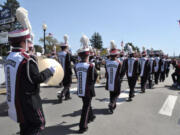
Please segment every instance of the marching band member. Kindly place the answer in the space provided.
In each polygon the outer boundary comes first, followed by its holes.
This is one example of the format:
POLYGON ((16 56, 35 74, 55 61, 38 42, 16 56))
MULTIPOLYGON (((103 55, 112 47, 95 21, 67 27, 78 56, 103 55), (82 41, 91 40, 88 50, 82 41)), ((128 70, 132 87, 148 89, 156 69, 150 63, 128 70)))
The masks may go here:
POLYGON ((95 67, 97 71, 98 74, 97 81, 95 82, 100 83, 101 75, 101 63, 102 61, 100 55, 100 51, 96 50, 96 54, 95 63, 95 67))
POLYGON ((93 49, 92 46, 89 46, 89 53, 90 51, 89 58, 89 62, 96 64, 95 63, 95 54, 93 49))
POLYGON ((153 86, 153 82, 154 70, 155 64, 155 60, 153 56, 153 51, 151 48, 151 51, 149 55, 149 59, 150 69, 150 73, 148 78, 149 84, 149 85, 150 90, 153 86))
POLYGON ((120 55, 119 59, 121 63, 122 62, 123 64, 123 62, 126 58, 124 55, 124 50, 121 50, 119 57, 120 55))
POLYGON ((134 94, 134 87, 135 89, 136 82, 138 78, 139 71, 138 70, 139 65, 138 61, 134 56, 134 51, 133 51, 131 46, 128 46, 129 55, 129 59, 128 57, 124 62, 125 66, 125 69, 124 67, 128 80, 128 84, 130 89, 129 96, 129 97, 127 101, 132 101, 132 99, 135 95, 134 94))
POLYGON ((159 56, 159 53, 156 53, 155 56, 155 65, 157 66, 154 67, 155 75, 154 73, 155 77, 155 84, 158 84, 159 77, 161 69, 162 61, 159 56))
POLYGON ((89 62, 89 48, 88 44, 89 40, 87 36, 83 35, 80 41, 82 41, 81 42, 83 46, 78 51, 78 55, 81 59, 81 61, 80 62, 76 64, 76 71, 78 90, 78 96, 82 98, 83 104, 82 110, 81 117, 79 125, 79 133, 83 133, 83 132, 87 131, 88 128, 87 123, 94 120, 95 119, 95 115, 93 113, 91 105, 92 97, 96 96, 95 95, 94 85, 96 81, 97 77, 97 73, 94 64, 90 63, 89 62))
POLYGON ((11 53, 7 57, 5 67, 6 85, 7 93, 8 113, 10 118, 15 121, 19 123, 20 129, 20 135, 33 135, 40 134, 41 130, 43 130, 45 125, 45 120, 42 108, 42 104, 41 99, 39 94, 40 90, 40 83, 45 81, 52 76, 56 69, 53 67, 48 68, 41 72, 39 72, 37 64, 26 52, 30 43, 28 40, 30 38, 31 30, 31 26, 28 17, 28 11, 20 6, 16 11, 16 17, 17 19, 23 27, 23 29, 14 31, 13 32, 9 32, 8 36, 10 44, 13 48, 11 53))
POLYGON ((143 48, 142 56, 139 60, 139 71, 141 79, 141 92, 144 93, 145 93, 146 85, 149 75, 150 70, 150 66, 148 58, 146 56, 146 52, 144 46, 143 48))
POLYGON ((123 77, 121 70, 122 66, 122 64, 117 58, 119 53, 113 40, 111 41, 110 52, 110 58, 107 62, 106 60, 106 89, 109 91, 110 95, 109 112, 112 114, 116 107, 116 105, 117 99, 120 94, 121 88, 122 77, 123 77))
POLYGON ((160 82, 164 82, 165 78, 166 68, 167 62, 164 54, 162 54, 161 57, 161 61, 162 63, 160 69, 160 82))
POLYGON ((167 62, 166 66, 165 70, 166 68, 166 77, 170 76, 169 75, 170 67, 171 61, 168 57, 168 55, 166 55, 166 62, 167 62))
POLYGON ((62 91, 61 90, 61 94, 60 92, 57 97, 58 97, 60 103, 62 103, 62 100, 64 96, 66 101, 67 100, 71 99, 70 94, 70 88, 72 81, 72 72, 71 63, 72 59, 71 61, 72 57, 71 54, 68 49, 68 35, 65 34, 64 37, 64 41, 66 42, 62 43, 61 44, 61 50, 58 54, 58 60, 62 66, 62 67, 64 71, 64 77, 62 83, 64 87, 62 91))

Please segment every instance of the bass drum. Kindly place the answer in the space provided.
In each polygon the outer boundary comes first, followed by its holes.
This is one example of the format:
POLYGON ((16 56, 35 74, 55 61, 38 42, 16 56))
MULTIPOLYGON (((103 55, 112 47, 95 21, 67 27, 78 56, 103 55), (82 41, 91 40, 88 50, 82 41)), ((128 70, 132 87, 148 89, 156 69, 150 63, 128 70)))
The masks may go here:
POLYGON ((56 70, 55 71, 54 75, 49 79, 45 82, 43 82, 49 86, 55 86, 59 85, 60 81, 61 83, 64 77, 64 72, 62 67, 56 60, 49 58, 38 57, 38 67, 40 72, 46 69, 47 68, 51 67, 51 66, 55 67, 56 70))

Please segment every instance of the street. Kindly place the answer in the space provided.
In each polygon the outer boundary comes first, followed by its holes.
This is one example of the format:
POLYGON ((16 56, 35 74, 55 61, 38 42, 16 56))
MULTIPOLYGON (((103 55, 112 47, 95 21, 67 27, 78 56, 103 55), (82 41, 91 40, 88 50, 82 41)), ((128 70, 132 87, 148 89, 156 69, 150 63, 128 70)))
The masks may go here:
MULTIPOLYGON (((180 131, 180 94, 180 90, 172 90, 170 86, 172 85, 171 72, 168 78, 166 78, 165 82, 155 85, 154 89, 147 89, 145 94, 138 93, 140 90, 139 83, 137 83, 136 88, 136 95, 132 102, 126 102, 128 95, 128 87, 126 79, 122 82, 122 91, 120 95, 117 103, 117 107, 113 114, 109 114, 107 110, 108 109, 109 93, 104 87, 100 86, 96 86, 96 97, 92 101, 92 105, 94 113, 97 116, 94 122, 88 124, 88 131, 83 134, 88 135, 151 135, 179 135, 180 131)), ((82 101, 76 94, 76 83, 73 83, 71 87, 71 92, 72 100, 64 101, 60 104, 58 103, 57 98, 57 92, 63 88, 53 87, 41 87, 41 94, 46 121, 46 128, 43 132, 44 135, 67 135, 78 134, 77 132, 79 128, 78 124, 79 124, 80 117, 82 105, 82 101)), ((5 103, 6 97, 5 95, 0 95, 0 135, 15 135, 19 130, 18 124, 12 121, 7 115, 7 107, 5 103)), ((104 80, 100 81, 103 82, 104 80)))

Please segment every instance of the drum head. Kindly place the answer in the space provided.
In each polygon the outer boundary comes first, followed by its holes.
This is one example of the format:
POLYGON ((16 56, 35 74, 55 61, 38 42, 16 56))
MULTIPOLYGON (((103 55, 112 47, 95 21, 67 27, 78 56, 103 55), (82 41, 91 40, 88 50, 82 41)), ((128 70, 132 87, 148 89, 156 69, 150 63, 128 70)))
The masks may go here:
POLYGON ((54 66, 56 69, 54 75, 49 79, 47 79, 49 80, 45 82, 47 85, 52 86, 59 85, 59 83, 63 80, 64 76, 64 72, 62 67, 56 60, 48 58, 44 58, 40 57, 38 59, 38 67, 40 72, 46 69, 47 68, 48 68, 52 66, 54 66))

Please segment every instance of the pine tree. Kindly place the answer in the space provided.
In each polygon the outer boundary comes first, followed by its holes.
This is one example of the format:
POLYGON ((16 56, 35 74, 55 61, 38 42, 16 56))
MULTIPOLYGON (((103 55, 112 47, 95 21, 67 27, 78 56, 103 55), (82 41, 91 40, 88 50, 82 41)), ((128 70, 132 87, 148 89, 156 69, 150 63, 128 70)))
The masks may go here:
POLYGON ((91 44, 91 46, 97 49, 102 49, 103 45, 103 42, 101 36, 98 32, 95 32, 92 36, 90 40, 91 44))

